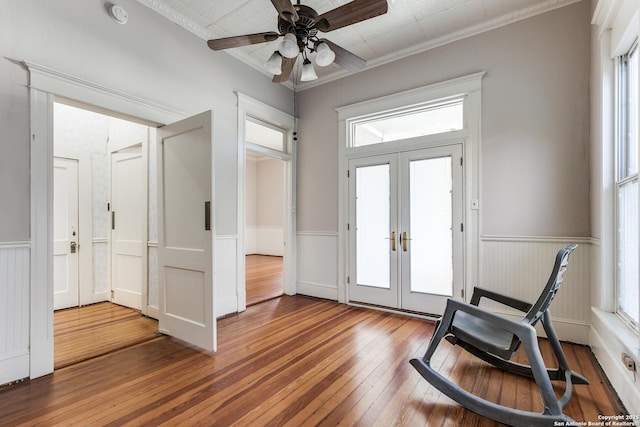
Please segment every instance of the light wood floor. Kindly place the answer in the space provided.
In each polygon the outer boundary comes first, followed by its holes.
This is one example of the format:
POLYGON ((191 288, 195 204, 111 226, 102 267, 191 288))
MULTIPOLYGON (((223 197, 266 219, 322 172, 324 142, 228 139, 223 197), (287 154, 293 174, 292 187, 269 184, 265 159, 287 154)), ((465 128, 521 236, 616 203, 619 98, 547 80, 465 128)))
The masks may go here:
MULTIPOLYGON (((423 355, 433 330, 433 324, 422 320, 357 308, 312 298, 284 296, 249 308, 241 314, 222 319, 218 323, 218 352, 203 352, 169 337, 161 336, 134 346, 57 370, 54 374, 0 390, 0 425, 144 425, 295 426, 334 425, 385 426, 491 426, 496 424, 463 409, 431 387, 409 364, 409 358, 423 355)), ((469 390, 492 400, 524 409, 542 410, 533 381, 497 371, 444 341, 433 359, 434 366, 469 390)), ((596 421, 598 415, 612 415, 620 413, 588 349, 582 346, 563 344, 570 364, 591 381, 590 386, 576 386, 566 413, 578 421, 596 421)), ((542 340, 545 359, 549 359, 549 346, 542 340)))
POLYGON ((283 291, 284 278, 283 271, 283 257, 274 256, 252 255, 247 255, 245 259, 246 265, 245 278, 246 288, 246 302, 247 306, 253 305, 282 295, 283 291))
POLYGON ((88 359, 109 353, 156 337, 158 329, 157 321, 141 316, 139 311, 107 302, 80 307, 62 310, 54 312, 54 368, 58 369, 88 359))

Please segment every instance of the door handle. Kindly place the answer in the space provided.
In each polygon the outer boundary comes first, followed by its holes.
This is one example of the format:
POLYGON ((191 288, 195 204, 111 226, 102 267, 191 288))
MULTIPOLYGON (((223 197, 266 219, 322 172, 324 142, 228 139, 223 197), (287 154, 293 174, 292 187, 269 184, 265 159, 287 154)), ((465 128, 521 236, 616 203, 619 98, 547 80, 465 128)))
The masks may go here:
POLYGON ((209 201, 205 201, 205 230, 207 231, 211 230, 211 202, 209 201))
POLYGON ((404 252, 407 252, 408 250, 408 241, 413 239, 411 239, 407 237, 408 235, 406 231, 404 231, 401 236, 402 246, 404 252))
POLYGON ((70 253, 76 253, 76 252, 79 247, 75 241, 71 241, 70 244, 70 253))

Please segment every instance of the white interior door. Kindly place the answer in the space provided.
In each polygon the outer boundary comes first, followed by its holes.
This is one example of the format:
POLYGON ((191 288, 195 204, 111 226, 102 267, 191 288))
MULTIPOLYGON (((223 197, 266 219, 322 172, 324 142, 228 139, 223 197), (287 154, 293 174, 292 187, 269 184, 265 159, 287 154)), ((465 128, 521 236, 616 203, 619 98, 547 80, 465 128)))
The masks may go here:
POLYGON ((213 281, 213 219, 211 202, 213 185, 212 180, 212 113, 210 111, 158 129, 158 194, 160 310, 159 315, 159 325, 160 331, 208 350, 216 350, 216 328, 214 310, 213 281))
POLYGON ((53 206, 54 216, 53 238, 54 310, 79 306, 78 257, 79 244, 77 244, 79 236, 78 223, 78 160, 55 157, 54 162, 53 191, 53 206))
POLYGON ((145 191, 145 170, 141 147, 135 147, 122 152, 113 153, 111 157, 111 288, 111 300, 118 304, 137 309, 141 309, 144 271, 143 255, 146 248, 145 216, 147 215, 145 191))
POLYGON ((438 315, 443 313, 447 297, 461 298, 463 284, 462 171, 460 145, 448 146, 354 159, 349 162, 349 243, 350 251, 349 274, 349 301, 438 315))

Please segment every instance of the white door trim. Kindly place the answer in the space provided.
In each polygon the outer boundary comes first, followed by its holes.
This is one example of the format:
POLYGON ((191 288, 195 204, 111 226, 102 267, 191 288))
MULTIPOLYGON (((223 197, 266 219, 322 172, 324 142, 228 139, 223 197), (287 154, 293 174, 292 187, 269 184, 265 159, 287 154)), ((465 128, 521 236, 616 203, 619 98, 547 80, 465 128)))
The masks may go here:
POLYGON ((238 92, 238 170, 238 183, 237 202, 238 206, 237 223, 237 295, 238 299, 237 308, 238 312, 246 310, 245 267, 245 200, 245 167, 246 163, 245 154, 247 148, 286 161, 285 227, 284 234, 286 244, 284 258, 284 293, 292 296, 297 292, 296 285, 296 212, 295 208, 296 180, 296 139, 294 135, 296 127, 296 121, 294 117, 250 97, 238 92), (286 145, 286 152, 283 153, 250 144, 245 142, 245 122, 248 116, 261 120, 285 131, 287 136, 286 145))
POLYGON ((463 146, 464 168, 463 209, 465 233, 464 240, 464 281, 463 290, 465 295, 469 294, 468 290, 477 285, 480 275, 479 267, 480 251, 480 216, 481 196, 480 187, 481 119, 481 96, 483 72, 469 75, 382 97, 337 108, 339 137, 338 172, 338 212, 338 301, 347 303, 347 281, 349 256, 347 224, 349 219, 348 181, 347 177, 349 157, 380 154, 390 151, 390 147, 367 146, 359 148, 350 148, 352 135, 349 122, 356 118, 382 112, 401 111, 415 105, 455 96, 465 96, 464 116, 465 124, 465 131, 451 132, 451 140, 465 139, 463 146))
POLYGON ((77 100, 83 103, 145 120, 152 124, 170 123, 185 117, 189 114, 91 82, 45 67, 24 60, 25 65, 29 72, 30 106, 30 126, 31 154, 30 163, 31 179, 30 186, 31 234, 30 275, 30 350, 29 354, 30 378, 36 378, 53 372, 53 261, 52 232, 53 122, 53 105, 55 96, 77 100))

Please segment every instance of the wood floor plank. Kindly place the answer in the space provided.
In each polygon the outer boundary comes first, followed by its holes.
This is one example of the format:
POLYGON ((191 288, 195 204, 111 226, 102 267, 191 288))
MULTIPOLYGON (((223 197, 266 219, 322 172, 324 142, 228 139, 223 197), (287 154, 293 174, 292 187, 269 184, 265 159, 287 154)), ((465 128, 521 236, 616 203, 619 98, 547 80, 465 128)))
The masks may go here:
POLYGON ((158 329, 157 321, 141 316, 139 311, 107 302, 58 311, 54 312, 54 368, 58 369, 94 357, 102 355, 148 340, 156 338, 158 329))
POLYGON ((251 255, 245 256, 245 273, 246 305, 250 306, 282 295, 284 284, 284 268, 283 257, 279 256, 251 255))
MULTIPOLYGON (((433 324, 417 319, 353 307, 311 298, 286 296, 250 307, 246 312, 218 321, 219 350, 215 353, 204 352, 173 338, 164 336, 57 370, 54 374, 0 390, 0 425, 126 426, 131 425, 296 426, 493 426, 498 425, 461 407, 427 383, 409 364, 411 357, 422 357, 433 331, 433 324)), ((443 340, 430 362, 439 372, 491 401, 508 402, 524 409, 541 407, 535 384, 530 380, 501 372, 443 340)), ((590 386, 576 386, 566 413, 579 421, 593 421, 598 414, 611 415, 622 413, 587 348, 563 343, 570 364, 592 382, 590 386)), ((64 324, 68 331, 78 330, 68 313, 64 324)), ((545 361, 550 356, 548 342, 540 340, 545 361)), ((557 393, 563 392, 562 383, 553 382, 557 393)))

